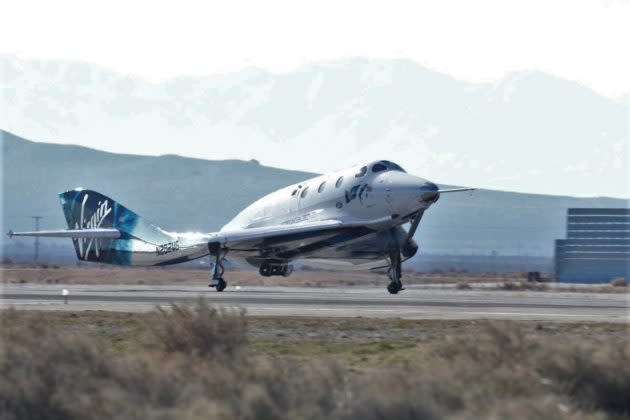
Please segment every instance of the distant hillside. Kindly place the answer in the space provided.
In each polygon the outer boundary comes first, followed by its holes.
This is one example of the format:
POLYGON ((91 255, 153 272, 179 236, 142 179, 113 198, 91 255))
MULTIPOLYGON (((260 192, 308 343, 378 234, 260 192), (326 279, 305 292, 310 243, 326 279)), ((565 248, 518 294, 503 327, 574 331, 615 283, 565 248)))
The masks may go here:
MULTIPOLYGON (((241 209, 253 201, 283 185, 301 181, 313 175, 305 172, 289 171, 261 166, 257 163, 235 160, 211 161, 173 156, 150 157, 107 153, 83 147, 32 142, 2 131, 3 219, 4 229, 31 230, 33 226, 31 215, 43 215, 42 228, 66 227, 57 193, 79 186, 88 187, 102 192, 140 213, 149 220, 168 229, 176 230, 215 231, 231 219, 241 209)), ((28 244, 25 252, 32 253, 32 240, 8 240, 3 236, 2 242, 14 247, 28 244)), ((60 246, 68 245, 68 241, 55 241, 60 246)), ((42 247, 54 242, 42 240, 42 247)))
MULTIPOLYGON (((78 186, 89 187, 109 195, 164 228, 178 230, 215 231, 231 219, 241 209, 258 198, 280 187, 309 178, 311 173, 282 170, 240 160, 215 161, 169 156, 154 157, 114 154, 82 147, 33 142, 2 131, 2 141, 3 230, 31 230, 33 226, 32 215, 43 215, 42 228, 66 227, 56 193, 78 186)), ((463 254, 552 256, 553 240, 565 236, 565 216, 567 207, 621 207, 627 204, 625 200, 605 198, 578 198, 481 190, 471 193, 443 195, 437 204, 426 213, 416 237, 423 253, 459 255, 463 254)), ((2 235, 2 243, 8 256, 18 253, 32 253, 32 239, 8 239, 2 235)), ((42 240, 42 246, 59 246, 68 256, 69 241, 42 240)))
POLYGON ((114 152, 149 154, 176 154, 213 160, 254 158, 269 166, 320 172, 338 169, 363 161, 387 158, 397 162, 409 171, 438 182, 471 185, 505 190, 583 196, 603 195, 628 198, 629 103, 608 99, 581 85, 536 71, 510 74, 497 83, 469 83, 429 69, 411 61, 352 58, 309 64, 293 71, 278 74, 252 68, 232 73, 202 77, 185 77, 154 83, 87 63, 52 60, 25 60, 0 54, 0 127, 19 135, 53 142, 74 143, 114 152))
POLYGON ((134 209, 153 222, 173 230, 188 230, 211 231, 219 228, 233 217, 241 209, 253 201, 279 187, 312 177, 310 173, 284 170, 262 166, 254 161, 249 162, 236 160, 212 161, 188 158, 172 155, 154 157, 108 153, 83 147, 31 142, 3 131, 3 164, 4 214, 5 222, 20 229, 31 226, 31 220, 23 220, 26 215, 37 214, 44 215, 46 226, 65 224, 58 202, 57 193, 79 186, 87 187, 100 191, 134 209))

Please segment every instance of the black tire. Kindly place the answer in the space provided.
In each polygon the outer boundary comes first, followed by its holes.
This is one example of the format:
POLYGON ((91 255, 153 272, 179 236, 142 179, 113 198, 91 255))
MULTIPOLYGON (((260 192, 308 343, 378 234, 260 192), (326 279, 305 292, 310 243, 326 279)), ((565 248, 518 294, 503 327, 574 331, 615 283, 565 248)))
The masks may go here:
POLYGON ((214 287, 216 287, 217 292, 222 292, 227 287, 227 283, 221 278, 219 279, 218 280, 218 284, 214 287))
POLYGON ((292 273, 294 269, 295 268, 291 265, 286 265, 283 270, 282 275, 285 277, 289 277, 292 273))
POLYGON ((391 282, 387 287, 388 292, 391 294, 396 294, 399 292, 400 288, 398 284, 391 282))
POLYGON ((264 277, 269 277, 272 275, 271 272, 271 266, 268 264, 264 264, 260 266, 259 270, 259 274, 264 277))

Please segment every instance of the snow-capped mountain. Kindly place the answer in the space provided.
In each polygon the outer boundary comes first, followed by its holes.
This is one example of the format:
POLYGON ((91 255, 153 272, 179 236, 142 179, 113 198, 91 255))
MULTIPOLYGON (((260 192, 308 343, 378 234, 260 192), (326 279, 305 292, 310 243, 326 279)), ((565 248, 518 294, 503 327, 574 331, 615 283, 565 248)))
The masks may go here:
POLYGON ((58 61, 26 61, 10 56, 0 56, 0 127, 25 137, 79 144, 113 152, 156 155, 173 154, 210 159, 256 159, 265 165, 322 173, 367 160, 386 158, 400 163, 408 171, 442 183, 529 192, 572 195, 628 197, 629 103, 604 97, 583 86, 537 72, 511 74, 498 83, 474 84, 457 80, 406 60, 372 60, 359 58, 310 64, 288 73, 276 74, 257 69, 205 77, 186 77, 155 83, 86 63, 58 61))

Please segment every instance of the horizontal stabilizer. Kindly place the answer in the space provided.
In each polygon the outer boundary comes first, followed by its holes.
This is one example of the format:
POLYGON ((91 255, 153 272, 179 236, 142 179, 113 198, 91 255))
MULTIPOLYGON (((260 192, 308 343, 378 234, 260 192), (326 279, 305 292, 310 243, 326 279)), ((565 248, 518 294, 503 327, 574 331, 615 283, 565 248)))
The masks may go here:
POLYGON ((113 239, 120 238, 121 234, 119 230, 111 228, 96 228, 94 229, 74 229, 56 230, 21 232, 14 232, 10 230, 7 234, 9 237, 18 236, 49 237, 70 238, 111 238, 113 239))

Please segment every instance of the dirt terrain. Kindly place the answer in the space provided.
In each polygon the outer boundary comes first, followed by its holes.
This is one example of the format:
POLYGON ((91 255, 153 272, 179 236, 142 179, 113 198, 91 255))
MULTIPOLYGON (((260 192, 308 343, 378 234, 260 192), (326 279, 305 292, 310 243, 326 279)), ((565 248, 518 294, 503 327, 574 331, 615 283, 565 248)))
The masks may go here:
MULTIPOLYGON (((83 284, 150 284, 154 285, 175 284, 207 284, 211 277, 209 270, 172 267, 157 267, 153 268, 127 267, 93 264, 82 264, 74 266, 61 266, 50 264, 5 264, 0 267, 3 282, 83 284)), ((244 285, 258 285, 307 286, 328 286, 339 284, 350 286, 355 285, 382 285, 388 283, 385 272, 368 272, 364 271, 348 272, 315 271, 295 270, 290 277, 275 276, 267 278, 260 276, 256 270, 227 270, 225 276, 229 282, 244 285)), ((511 281, 527 279, 524 273, 509 273, 503 274, 487 273, 444 272, 428 273, 404 272, 404 279, 408 284, 437 283, 455 283, 463 280, 472 282, 511 281)))
MULTIPOLYGON (((207 285, 211 277, 209 270, 173 267, 142 268, 80 263, 72 266, 61 266, 50 264, 5 264, 0 266, 0 279, 1 283, 60 284, 161 285, 207 285)), ((577 285, 542 282, 527 282, 527 273, 475 273, 454 271, 423 273, 409 271, 403 274, 404 285, 426 285, 452 287, 461 290, 477 289, 551 291, 626 292, 630 291, 629 287, 614 287, 610 284, 592 285, 577 285)), ((266 278, 261 276, 255 270, 227 270, 225 277, 230 285, 255 286, 333 287, 342 286, 385 286, 388 280, 385 272, 368 272, 364 271, 348 272, 317 271, 295 270, 289 278, 278 276, 266 278)), ((550 275, 543 274, 543 279, 549 279, 550 275)))

